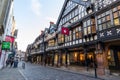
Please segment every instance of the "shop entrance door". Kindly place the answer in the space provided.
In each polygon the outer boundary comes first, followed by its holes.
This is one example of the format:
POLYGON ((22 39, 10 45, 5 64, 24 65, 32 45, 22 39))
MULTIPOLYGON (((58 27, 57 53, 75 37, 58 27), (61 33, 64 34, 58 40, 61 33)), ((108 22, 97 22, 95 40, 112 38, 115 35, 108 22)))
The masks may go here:
POLYGON ((115 65, 116 70, 120 71, 120 49, 119 51, 116 47, 116 49, 114 49, 114 53, 115 65))
POLYGON ((120 47, 115 47, 115 46, 111 49, 110 56, 111 54, 110 58, 111 57, 109 61, 108 60, 110 70, 112 71, 110 72, 116 72, 120 73, 120 47))

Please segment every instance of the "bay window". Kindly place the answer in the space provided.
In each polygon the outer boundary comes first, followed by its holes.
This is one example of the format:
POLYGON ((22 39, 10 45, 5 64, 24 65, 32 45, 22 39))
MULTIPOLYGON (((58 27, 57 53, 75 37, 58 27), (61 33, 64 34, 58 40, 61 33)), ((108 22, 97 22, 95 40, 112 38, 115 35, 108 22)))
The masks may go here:
POLYGON ((109 11, 107 11, 99 15, 98 15, 97 19, 98 25, 98 29, 99 31, 112 27, 111 24, 110 9, 109 11))
POLYGON ((113 20, 113 22, 115 26, 116 26, 120 25, 120 17, 119 19, 120 15, 120 5, 112 9, 113 15, 114 22, 113 20))
POLYGON ((64 43, 64 35, 62 34, 58 34, 58 43, 64 43))
POLYGON ((48 42, 48 46, 51 47, 51 46, 55 46, 55 40, 49 40, 48 42))
MULTIPOLYGON (((96 33, 95 20, 94 18, 90 19, 86 20, 88 21, 84 21, 83 25, 84 31, 84 35, 92 34, 96 33)), ((100 19, 99 22, 100 24, 100 19)))
POLYGON ((82 38, 82 33, 81 29, 82 31, 81 26, 79 26, 73 29, 73 40, 77 40, 82 38))

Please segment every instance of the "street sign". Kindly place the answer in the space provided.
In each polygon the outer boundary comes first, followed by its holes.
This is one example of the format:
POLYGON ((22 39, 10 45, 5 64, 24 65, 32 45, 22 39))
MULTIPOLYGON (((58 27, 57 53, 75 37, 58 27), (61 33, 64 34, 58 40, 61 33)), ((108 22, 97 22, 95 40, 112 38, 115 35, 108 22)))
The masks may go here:
POLYGON ((2 42, 2 50, 10 50, 10 42, 4 42, 6 41, 2 42))

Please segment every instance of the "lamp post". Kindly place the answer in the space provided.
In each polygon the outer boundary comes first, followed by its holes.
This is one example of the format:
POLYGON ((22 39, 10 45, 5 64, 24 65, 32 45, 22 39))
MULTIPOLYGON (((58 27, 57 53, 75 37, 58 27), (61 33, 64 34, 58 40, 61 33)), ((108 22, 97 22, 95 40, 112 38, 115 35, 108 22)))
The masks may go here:
POLYGON ((88 63, 87 52, 86 48, 84 47, 85 59, 85 63, 86 69, 88 72, 88 63))
POLYGON ((98 51, 95 51, 93 55, 94 59, 93 63, 94 61, 94 71, 95 75, 94 73, 95 77, 96 79, 97 77, 97 71, 96 67, 97 69, 97 65, 95 61, 96 61, 96 53, 98 53, 98 51))

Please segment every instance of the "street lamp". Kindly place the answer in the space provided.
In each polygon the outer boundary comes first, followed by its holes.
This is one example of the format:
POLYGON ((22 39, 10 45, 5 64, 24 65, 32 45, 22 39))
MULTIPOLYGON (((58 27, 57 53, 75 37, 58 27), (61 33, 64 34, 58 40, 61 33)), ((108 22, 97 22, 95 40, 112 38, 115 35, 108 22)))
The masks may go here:
POLYGON ((97 55, 98 51, 95 51, 93 55, 94 59, 93 63, 94 61, 94 66, 95 78, 97 78, 97 69, 96 71, 97 65, 95 61, 96 59, 96 53, 97 55))

